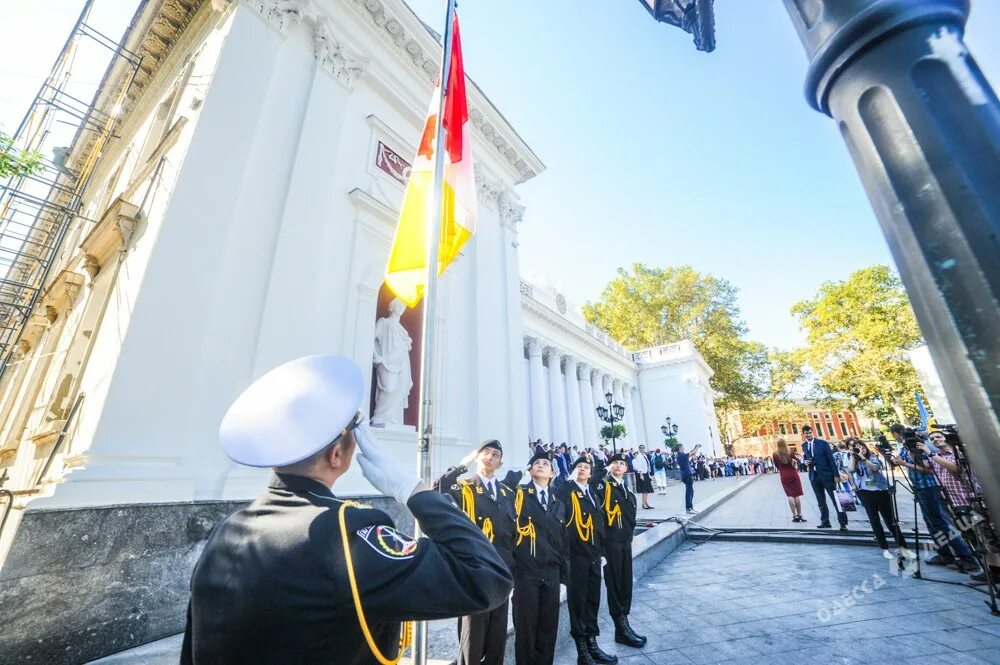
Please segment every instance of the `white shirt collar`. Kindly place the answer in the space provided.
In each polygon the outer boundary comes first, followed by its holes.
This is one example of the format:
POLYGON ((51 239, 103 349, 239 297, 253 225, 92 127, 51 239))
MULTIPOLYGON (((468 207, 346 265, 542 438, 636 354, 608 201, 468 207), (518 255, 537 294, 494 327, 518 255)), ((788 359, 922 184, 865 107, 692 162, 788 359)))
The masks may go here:
POLYGON ((589 484, 582 484, 578 481, 574 481, 574 482, 578 487, 581 491, 588 492, 589 492, 589 484))
POLYGON ((484 486, 489 487, 490 483, 498 481, 497 480, 495 475, 493 478, 487 478, 480 473, 477 473, 477 475, 484 486))
POLYGON ((540 493, 544 491, 544 492, 548 492, 550 488, 540 486, 532 480, 532 484, 537 492, 540 493))

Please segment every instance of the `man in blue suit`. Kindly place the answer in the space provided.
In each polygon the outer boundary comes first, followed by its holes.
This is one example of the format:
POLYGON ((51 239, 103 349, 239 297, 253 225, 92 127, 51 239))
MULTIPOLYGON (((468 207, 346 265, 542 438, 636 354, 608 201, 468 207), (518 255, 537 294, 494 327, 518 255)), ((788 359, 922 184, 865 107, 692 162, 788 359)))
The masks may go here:
POLYGON ((809 479, 815 494, 821 514, 821 520, 817 528, 831 528, 829 510, 826 499, 828 494, 836 510, 841 531, 847 531, 848 519, 846 512, 841 511, 834 492, 837 487, 840 473, 836 460, 829 443, 824 440, 815 438, 811 426, 805 425, 802 429, 805 440, 803 444, 804 458, 808 468, 809 479))

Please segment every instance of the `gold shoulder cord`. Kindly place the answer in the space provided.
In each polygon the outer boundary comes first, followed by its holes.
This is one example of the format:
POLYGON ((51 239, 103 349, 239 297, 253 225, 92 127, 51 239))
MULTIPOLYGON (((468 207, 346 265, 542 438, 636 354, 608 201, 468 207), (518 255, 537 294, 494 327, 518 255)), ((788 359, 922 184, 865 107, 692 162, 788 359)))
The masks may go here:
POLYGON ((413 622, 402 622, 398 656, 394 659, 388 659, 380 651, 374 640, 367 623, 362 606, 355 575, 346 525, 346 510, 349 506, 356 507, 360 504, 346 501, 341 505, 338 515, 348 576, 356 612, 362 632, 371 651, 381 665, 397 665, 406 649, 411 645, 413 633, 413 622))
POLYGON ((519 537, 515 546, 519 546, 525 537, 529 537, 531 542, 530 547, 531 555, 536 557, 536 551, 535 547, 536 539, 536 530, 532 522, 531 516, 528 517, 528 525, 521 527, 520 519, 524 498, 524 494, 522 489, 518 488, 515 499, 516 523, 516 529, 519 537))
POLYGON ((619 527, 621 527, 621 506, 617 504, 612 508, 611 505, 611 494, 612 492, 610 483, 605 483, 605 493, 604 506, 608 522, 608 526, 612 526, 615 519, 617 518, 619 522, 619 527))
MULTIPOLYGON (((471 485, 467 483, 462 483, 462 509, 474 524, 477 523, 475 507, 475 499, 471 485)), ((491 543, 494 538, 493 525, 490 518, 485 518, 481 529, 491 543)))
POLYGON ((572 518, 581 541, 589 541, 593 542, 593 515, 588 515, 585 521, 583 518, 583 512, 576 491, 570 493, 573 506, 573 513, 572 518))

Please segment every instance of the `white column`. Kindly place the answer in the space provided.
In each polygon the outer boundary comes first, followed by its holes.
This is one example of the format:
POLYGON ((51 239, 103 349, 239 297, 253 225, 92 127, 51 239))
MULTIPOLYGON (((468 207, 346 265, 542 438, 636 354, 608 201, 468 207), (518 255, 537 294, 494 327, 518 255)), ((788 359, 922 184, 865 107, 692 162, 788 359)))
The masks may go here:
POLYGON ((544 369, 542 359, 542 347, 536 338, 528 338, 527 344, 529 367, 531 402, 531 440, 540 438, 545 442, 551 441, 547 407, 546 390, 544 378, 544 369))
POLYGON ((577 376, 578 360, 568 354, 565 358, 565 392, 567 405, 568 427, 571 444, 579 446, 585 445, 577 376))
POLYGON ((585 441, 585 445, 594 446, 599 443, 599 435, 597 425, 597 418, 591 385, 591 367, 586 364, 579 364, 578 372, 577 392, 579 396, 585 441))
POLYGON ((649 444, 636 426, 637 419, 634 410, 634 403, 632 399, 632 387, 628 384, 624 384, 622 388, 624 401, 626 426, 629 432, 629 439, 637 446, 644 443, 649 449, 649 444))
POLYGON ((552 441, 558 445, 563 442, 568 442, 569 435, 567 426, 565 388, 565 384, 562 376, 561 363, 564 353, 559 349, 551 346, 546 348, 546 356, 548 360, 549 374, 550 400, 549 404, 552 426, 552 441))
POLYGON ((603 381, 603 375, 599 369, 593 368, 590 378, 592 398, 593 400, 596 432, 597 436, 591 445, 598 446, 602 441, 600 430, 604 425, 603 421, 596 421, 596 408, 603 405, 606 406, 604 398, 603 381))

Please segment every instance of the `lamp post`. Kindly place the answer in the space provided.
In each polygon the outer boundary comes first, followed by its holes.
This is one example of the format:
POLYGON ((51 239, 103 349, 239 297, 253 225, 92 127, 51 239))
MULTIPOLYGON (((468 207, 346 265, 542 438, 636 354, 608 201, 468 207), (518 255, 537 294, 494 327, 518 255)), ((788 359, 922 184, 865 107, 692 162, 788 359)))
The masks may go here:
POLYGON ((664 436, 668 438, 676 437, 679 427, 677 424, 673 423, 671 417, 666 417, 666 424, 662 425, 660 429, 664 436))
MULTIPOLYGON (((1000 101, 963 41, 971 0, 783 0, 810 60, 806 76, 806 98, 813 108, 831 117, 844 139, 880 223, 958 423, 978 444, 967 449, 992 511, 1000 516, 1000 358, 1000 256, 995 247, 1000 231, 1000 101)), ((655 18, 693 33, 698 48, 709 52, 714 46, 714 14, 711 0, 639 0, 655 18)))
POLYGON ((613 393, 609 392, 604 395, 609 407, 599 406, 596 409, 598 417, 603 421, 609 424, 611 428, 613 448, 613 452, 617 453, 615 426, 616 421, 620 421, 624 418, 625 408, 621 405, 614 402, 613 393))

